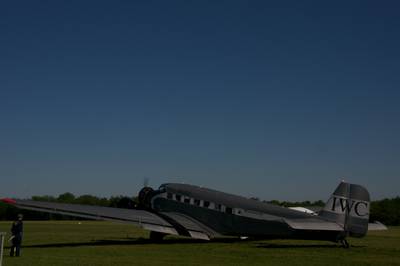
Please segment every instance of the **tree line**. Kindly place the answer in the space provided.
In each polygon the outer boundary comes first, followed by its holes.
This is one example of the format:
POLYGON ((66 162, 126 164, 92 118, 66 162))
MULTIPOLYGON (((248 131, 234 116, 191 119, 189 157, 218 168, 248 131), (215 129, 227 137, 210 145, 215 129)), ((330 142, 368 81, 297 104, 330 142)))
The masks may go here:
MULTIPOLYGON (((46 196, 32 196, 29 200, 51 202, 63 203, 78 204, 98 206, 108 207, 123 208, 134 208, 137 204, 137 197, 117 196, 113 196, 109 198, 93 196, 88 194, 77 197, 73 194, 68 192, 61 194, 57 197, 45 195, 46 196)), ((0 220, 12 220, 16 218, 19 213, 23 214, 25 220, 85 220, 80 218, 63 215, 46 213, 39 212, 35 211, 25 210, 19 209, 11 205, 0 202, 0 220)))
MULTIPOLYGON (((82 195, 78 197, 68 192, 59 195, 58 197, 50 196, 32 196, 30 200, 64 203, 80 204, 121 208, 134 208, 137 204, 137 197, 117 196, 113 196, 109 198, 93 196, 94 195, 82 195)), ((385 199, 371 202, 370 213, 370 221, 379 221, 387 225, 400 225, 400 197, 394 197, 396 198, 385 199)), ((78 218, 62 215, 44 213, 18 209, 12 206, 0 202, 0 220, 13 220, 19 213, 23 214, 26 220, 80 220, 83 218, 78 218)), ((273 200, 271 201, 263 201, 273 204, 286 207, 298 207, 296 206, 307 207, 314 210, 324 207, 325 203, 321 200, 310 202, 312 201, 294 202, 273 200)), ((260 200, 257 198, 251 198, 254 200, 260 200)))

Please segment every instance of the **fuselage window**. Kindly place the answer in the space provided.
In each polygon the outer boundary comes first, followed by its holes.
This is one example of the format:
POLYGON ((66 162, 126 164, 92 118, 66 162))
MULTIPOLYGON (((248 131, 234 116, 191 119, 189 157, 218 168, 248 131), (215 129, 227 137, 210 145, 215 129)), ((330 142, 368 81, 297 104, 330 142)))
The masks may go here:
POLYGON ((204 201, 203 205, 205 208, 209 208, 210 204, 210 202, 208 201, 204 201))
POLYGON ((173 199, 173 194, 171 193, 167 193, 167 198, 169 199, 173 199))
POLYGON ((190 202, 190 198, 189 197, 185 197, 184 199, 184 203, 185 203, 189 204, 190 202))
POLYGON ((194 205, 199 206, 200 206, 200 200, 198 199, 194 199, 194 205))
POLYGON ((175 195, 176 201, 181 202, 181 195, 177 194, 175 195))
POLYGON ((215 204, 215 209, 220 211, 221 209, 222 211, 222 205, 220 204, 215 204))
POLYGON ((232 208, 228 207, 226 207, 225 212, 229 214, 232 214, 232 208))

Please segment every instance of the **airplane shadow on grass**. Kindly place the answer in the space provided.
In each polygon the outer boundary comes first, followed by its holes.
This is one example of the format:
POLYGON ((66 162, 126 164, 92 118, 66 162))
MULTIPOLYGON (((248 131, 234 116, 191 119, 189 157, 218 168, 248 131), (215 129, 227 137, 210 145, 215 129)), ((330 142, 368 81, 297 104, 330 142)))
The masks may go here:
MULTIPOLYGON (((52 248, 73 247, 92 246, 96 246, 131 245, 138 245, 159 244, 163 245, 180 244, 195 244, 218 243, 236 243, 249 242, 253 240, 239 240, 235 238, 228 238, 214 239, 210 241, 191 239, 179 239, 181 238, 173 239, 166 239, 161 241, 157 241, 149 239, 143 238, 127 238, 125 239, 118 239, 112 240, 108 239, 96 240, 84 242, 66 243, 51 243, 45 244, 27 245, 23 245, 23 248, 52 248)), ((341 246, 337 244, 332 243, 324 244, 296 244, 290 243, 286 244, 282 243, 278 244, 274 243, 254 243, 253 247, 258 248, 274 249, 287 248, 340 248, 341 246)), ((364 247, 351 245, 352 248, 364 247)))
MULTIPOLYGON (((273 249, 288 248, 294 249, 292 248, 342 248, 342 246, 338 244, 332 243, 334 244, 282 244, 266 243, 256 245, 257 248, 273 249)), ((359 248, 364 247, 366 246, 362 246, 350 245, 351 248, 359 248)))
POLYGON ((136 245, 159 244, 174 244, 197 243, 206 243, 210 241, 197 240, 195 239, 168 239, 160 241, 156 241, 148 239, 142 238, 128 238, 126 239, 118 239, 112 240, 106 239, 89 241, 85 242, 65 243, 52 243, 46 244, 28 245, 24 245, 23 248, 52 248, 69 247, 92 246, 103 246, 124 245, 136 245))

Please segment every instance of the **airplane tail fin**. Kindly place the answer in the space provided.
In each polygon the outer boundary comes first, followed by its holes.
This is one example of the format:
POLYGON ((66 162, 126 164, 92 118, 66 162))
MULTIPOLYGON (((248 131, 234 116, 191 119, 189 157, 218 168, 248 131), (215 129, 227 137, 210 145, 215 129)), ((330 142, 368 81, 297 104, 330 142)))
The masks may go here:
POLYGON ((370 200, 369 192, 363 187, 359 185, 346 183, 347 182, 341 182, 332 195, 321 212, 320 211, 319 216, 327 220, 335 222, 343 226, 347 235, 355 237, 363 237, 368 231, 370 200))

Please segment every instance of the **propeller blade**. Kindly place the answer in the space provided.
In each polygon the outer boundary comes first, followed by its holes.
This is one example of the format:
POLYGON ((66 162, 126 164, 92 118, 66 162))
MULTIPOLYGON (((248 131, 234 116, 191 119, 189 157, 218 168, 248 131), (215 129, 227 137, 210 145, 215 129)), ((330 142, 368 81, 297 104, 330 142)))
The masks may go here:
POLYGON ((148 187, 149 183, 149 178, 145 177, 143 181, 143 185, 144 187, 148 187))

